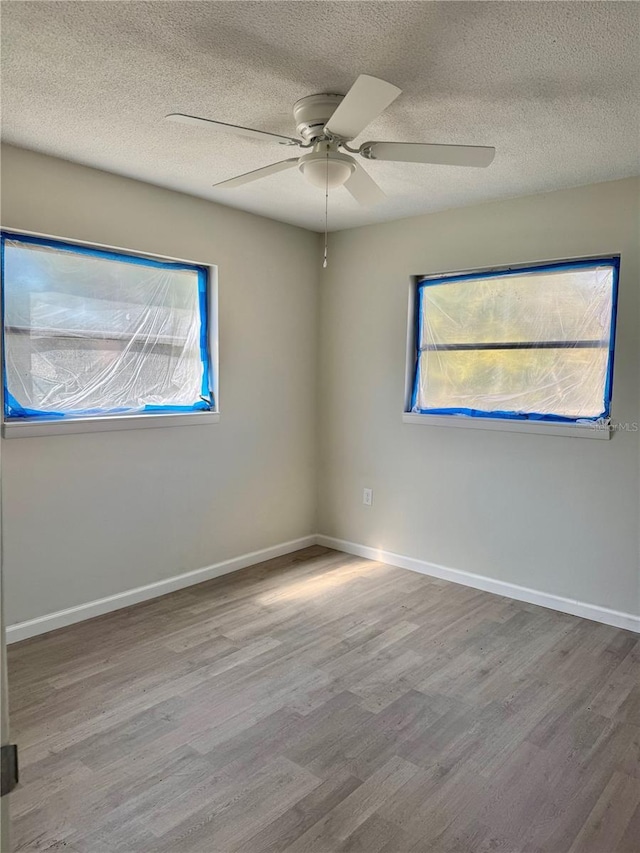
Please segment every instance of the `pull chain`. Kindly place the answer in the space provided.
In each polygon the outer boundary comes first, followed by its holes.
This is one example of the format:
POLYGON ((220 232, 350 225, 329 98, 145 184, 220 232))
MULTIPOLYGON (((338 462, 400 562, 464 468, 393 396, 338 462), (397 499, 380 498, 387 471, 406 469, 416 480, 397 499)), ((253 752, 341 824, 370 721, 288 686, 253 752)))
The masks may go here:
POLYGON ((329 153, 327 150, 326 157, 326 176, 325 199, 325 220, 324 245, 323 268, 327 268, 328 233, 328 193, 329 171, 329 153))

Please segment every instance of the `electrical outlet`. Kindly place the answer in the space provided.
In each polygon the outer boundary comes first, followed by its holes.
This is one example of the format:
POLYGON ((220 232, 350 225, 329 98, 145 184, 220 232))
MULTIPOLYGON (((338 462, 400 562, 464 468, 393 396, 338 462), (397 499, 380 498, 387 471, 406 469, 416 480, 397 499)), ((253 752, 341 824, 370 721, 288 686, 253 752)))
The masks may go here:
POLYGON ((363 504, 366 506, 371 506, 373 499, 373 490, 370 488, 365 488, 363 492, 363 504))

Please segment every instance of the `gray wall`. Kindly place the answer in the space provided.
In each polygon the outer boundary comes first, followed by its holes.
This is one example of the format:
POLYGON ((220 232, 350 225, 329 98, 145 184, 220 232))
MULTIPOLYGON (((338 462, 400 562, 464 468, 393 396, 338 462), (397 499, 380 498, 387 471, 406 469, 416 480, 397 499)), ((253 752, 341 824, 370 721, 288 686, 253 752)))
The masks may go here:
POLYGON ((440 213, 342 232, 330 237, 330 265, 321 278, 319 528, 320 533, 562 596, 640 614, 640 432, 616 433, 610 442, 553 436, 402 424, 408 289, 411 275, 604 253, 622 253, 612 417, 619 422, 640 423, 639 180, 631 179, 440 213), (370 509, 362 505, 362 487, 374 488, 374 504, 370 509))
POLYGON ((613 419, 620 422, 640 422, 639 180, 633 179, 444 212, 330 235, 329 269, 319 274, 319 235, 197 199, 8 146, 3 149, 2 222, 6 226, 218 264, 220 280, 221 424, 6 440, 3 445, 6 617, 9 625, 316 532, 599 605, 640 614, 640 433, 620 432, 609 441, 402 424, 408 289, 411 275, 616 251, 622 255, 613 419), (374 488, 374 507, 361 505, 364 486, 374 488))
POLYGON ((50 613, 315 532, 316 360, 318 237, 310 232, 166 190, 8 146, 2 152, 2 225, 219 265, 220 388, 221 424, 3 440, 4 533, 6 616, 8 625, 50 613))

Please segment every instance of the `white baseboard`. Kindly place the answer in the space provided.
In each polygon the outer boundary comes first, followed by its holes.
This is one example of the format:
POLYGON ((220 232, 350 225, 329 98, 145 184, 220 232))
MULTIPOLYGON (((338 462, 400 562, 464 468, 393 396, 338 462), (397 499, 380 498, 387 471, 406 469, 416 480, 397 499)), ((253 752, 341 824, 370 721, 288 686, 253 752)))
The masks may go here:
POLYGON ((503 581, 417 559, 359 544, 319 534, 316 538, 317 544, 376 561, 399 567, 517 600, 537 605, 609 625, 640 633, 640 616, 543 592, 503 581))
POLYGON ((33 619, 7 626, 6 639, 7 643, 13 643, 119 609, 167 594, 247 567, 277 557, 285 555, 316 544, 316 535, 311 535, 249 553, 206 567, 181 574, 156 582, 33 619))
POLYGON ((315 544, 321 545, 348 553, 513 599, 545 607, 602 623, 640 633, 640 616, 543 592, 483 576, 324 535, 309 535, 179 575, 27 621, 8 626, 6 632, 7 643, 13 643, 182 589, 315 544))

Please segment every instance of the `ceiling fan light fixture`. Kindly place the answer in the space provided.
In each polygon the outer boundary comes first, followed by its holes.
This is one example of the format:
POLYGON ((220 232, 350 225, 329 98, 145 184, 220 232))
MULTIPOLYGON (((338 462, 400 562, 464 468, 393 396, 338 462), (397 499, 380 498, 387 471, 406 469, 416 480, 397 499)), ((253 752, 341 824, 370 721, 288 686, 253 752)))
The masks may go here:
POLYGON ((301 157, 299 161, 300 171, 311 184, 322 189, 328 188, 333 189, 344 185, 354 172, 356 165, 354 158, 334 151, 329 153, 315 151, 301 157))

